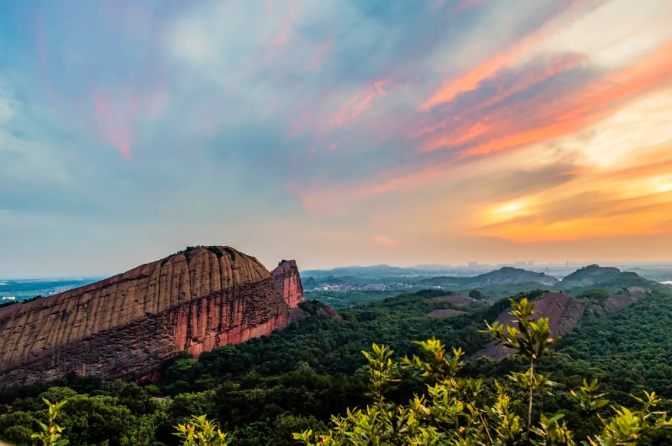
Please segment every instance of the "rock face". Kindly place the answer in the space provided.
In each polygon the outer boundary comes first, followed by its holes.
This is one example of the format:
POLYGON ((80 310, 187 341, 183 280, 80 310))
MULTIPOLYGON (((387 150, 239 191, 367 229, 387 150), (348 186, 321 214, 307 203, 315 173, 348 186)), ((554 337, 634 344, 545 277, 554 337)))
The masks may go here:
POLYGON ((162 362, 184 350, 194 356, 221 345, 242 342, 271 332, 286 325, 290 308, 303 298, 296 262, 285 262, 272 274, 254 258, 228 247, 199 247, 136 268, 105 280, 45 298, 0 309, 0 387, 16 383, 21 384, 53 378, 72 371, 82 375, 96 375, 105 378, 130 376, 141 377, 155 373, 162 362))
POLYGON ((467 307, 476 303, 476 299, 471 297, 457 294, 452 294, 454 295, 449 295, 432 298, 432 300, 442 302, 448 302, 458 307, 467 307))
MULTIPOLYGON (((549 326, 552 338, 553 337, 573 331, 582 317, 585 309, 585 303, 579 301, 565 294, 557 293, 546 293, 541 299, 535 302, 535 311, 532 319, 536 320, 540 318, 549 318, 549 326)), ((475 354, 474 357, 487 356, 496 359, 501 359, 512 353, 512 350, 495 344, 494 340, 484 348, 475 354)), ((515 319, 510 313, 511 309, 507 309, 495 320, 500 324, 509 326, 513 326, 515 319)))
POLYGON ((293 260, 288 261, 284 260, 272 271, 272 277, 276 287, 280 290, 287 305, 291 307, 295 307, 301 302, 305 300, 304 292, 300 276, 296 262, 293 260))

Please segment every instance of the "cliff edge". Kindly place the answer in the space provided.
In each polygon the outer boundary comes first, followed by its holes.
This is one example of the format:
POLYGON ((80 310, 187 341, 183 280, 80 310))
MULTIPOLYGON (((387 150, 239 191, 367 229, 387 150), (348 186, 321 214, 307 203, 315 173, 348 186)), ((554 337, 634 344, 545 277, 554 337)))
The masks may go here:
POLYGON ((251 338, 266 335, 286 325, 289 312, 304 297, 296 262, 284 262, 271 273, 254 258, 229 247, 213 246, 191 248, 161 260, 146 264, 99 282, 26 303, 0 308, 0 387, 11 384, 22 384, 54 378, 68 372, 105 378, 150 376, 158 370, 161 363, 185 350, 194 356, 219 346, 246 341, 251 338))

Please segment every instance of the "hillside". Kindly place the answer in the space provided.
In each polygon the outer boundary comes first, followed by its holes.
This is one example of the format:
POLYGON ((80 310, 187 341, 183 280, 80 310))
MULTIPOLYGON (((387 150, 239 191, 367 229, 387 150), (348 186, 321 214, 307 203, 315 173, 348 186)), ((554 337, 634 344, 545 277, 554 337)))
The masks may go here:
MULTIPOLYGON (((615 312, 640 301, 646 298, 646 293, 642 290, 624 291, 617 294, 611 294, 604 290, 592 290, 573 297, 562 293, 545 293, 540 299, 535 301, 535 315, 533 319, 548 318, 551 337, 557 337, 572 332, 579 324, 583 320, 587 318, 591 320, 602 314, 615 312)), ((476 353, 473 357, 487 356, 496 359, 501 359, 513 352, 491 341, 487 347, 476 353)), ((510 326, 514 320, 508 308, 497 317, 496 322, 502 325, 510 326)))
POLYGON ((446 289, 460 290, 470 288, 481 288, 496 285, 516 285, 533 283, 546 286, 551 287, 558 283, 557 279, 544 273, 539 273, 511 267, 503 267, 501 269, 472 277, 436 277, 418 281, 416 285, 423 286, 440 286, 446 289))
POLYGON ((561 286, 568 288, 575 288, 595 285, 595 284, 616 278, 622 273, 618 268, 610 267, 601 267, 595 264, 581 268, 566 276, 561 281, 561 286))
POLYGON ((566 290, 572 294, 576 295, 592 288, 600 288, 614 293, 629 289, 633 291, 649 291, 656 290, 664 293, 668 287, 659 283, 642 277, 634 272, 622 271, 616 268, 606 268, 595 265, 591 265, 580 269, 562 279, 554 288, 558 290, 566 290))
MULTIPOLYGON (((74 419, 94 425, 70 437, 73 446, 100 444, 105 438, 114 438, 110 445, 119 445, 141 434, 148 424, 152 426, 151 437, 159 445, 177 446, 173 426, 195 413, 205 413, 233 435, 233 446, 270 445, 291 445, 291 432, 324 429, 332 414, 343 414, 347 408, 369 404, 362 350, 370 350, 370 344, 383 342, 394 350, 396 358, 418 353, 418 346, 411 341, 437 337, 449 346, 462 347, 469 357, 487 345, 487 338, 482 332, 484 319, 492 322, 506 312, 509 301, 503 300, 487 308, 472 308, 473 301, 467 296, 449 295, 439 289, 404 293, 377 303, 335 312, 317 303, 303 302, 294 313, 298 320, 282 331, 237 344, 226 345, 201 354, 197 360, 185 355, 165 361, 158 382, 143 387, 118 381, 105 382, 68 376, 53 382, 0 393, 0 407, 6 403, 10 413, 0 418, 0 439, 19 435, 32 429, 32 419, 42 407, 41 397, 60 398, 66 395, 74 400, 63 421, 74 419), (151 396, 162 398, 165 405, 159 406, 151 396), (23 430, 16 430, 15 426, 28 426, 23 430)), ((563 324, 563 316, 555 310, 577 306, 584 307, 584 316, 573 331, 565 334, 557 348, 559 355, 553 364, 540 363, 539 368, 556 383, 553 396, 540 398, 544 409, 553 412, 562 410, 580 439, 599 428, 599 419, 585 419, 567 397, 570 388, 576 388, 584 378, 600 377, 603 383, 602 391, 613 394, 620 404, 631 404, 633 400, 622 392, 635 392, 644 386, 672 397, 670 382, 672 366, 667 359, 668 340, 672 339, 672 297, 654 293, 615 312, 589 313, 589 308, 606 307, 623 298, 597 291, 572 298, 557 293, 545 294, 537 290, 526 297, 548 302, 539 309, 563 324)), ((467 360, 466 374, 486 377, 485 389, 493 387, 492 377, 506 384, 505 375, 524 366, 511 357, 499 362, 483 358, 473 362, 467 360)), ((414 392, 424 392, 424 381, 406 378, 402 385, 389 396, 396 402, 407 402, 414 392)), ((564 316, 565 325, 573 320, 564 316)))
POLYGON ((108 279, 48 297, 0 308, 0 385, 50 379, 68 372, 105 377, 148 376, 156 372, 162 362, 184 351, 196 357, 202 352, 223 345, 242 342, 254 337, 267 334, 286 325, 289 310, 304 298, 295 262, 283 262, 271 273, 254 258, 228 247, 193 247, 164 259, 143 265, 108 279))

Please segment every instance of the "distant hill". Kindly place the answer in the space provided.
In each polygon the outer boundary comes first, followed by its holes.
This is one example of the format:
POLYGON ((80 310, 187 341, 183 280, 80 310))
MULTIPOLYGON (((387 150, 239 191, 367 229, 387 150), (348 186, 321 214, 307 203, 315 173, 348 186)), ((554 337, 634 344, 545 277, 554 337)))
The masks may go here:
POLYGON ((486 286, 496 284, 517 284, 522 283, 535 282, 543 285, 552 286, 559 282, 557 278, 544 274, 511 267, 505 267, 498 270, 471 278, 469 285, 475 287, 486 286))
POLYGON ((544 274, 511 267, 504 267, 500 269, 473 277, 437 277, 421 280, 415 283, 420 286, 439 286, 449 289, 456 289, 479 288, 494 285, 528 284, 533 283, 551 287, 559 282, 557 278, 544 274))
POLYGON ((612 279, 620 274, 621 272, 618 268, 612 267, 600 267, 599 265, 593 264, 579 269, 565 277, 561 281, 563 287, 572 288, 589 286, 612 279))
POLYGON ((556 284, 555 289, 568 291, 571 294, 576 294, 592 288, 598 288, 613 292, 617 292, 626 289, 637 289, 644 291, 660 290, 664 288, 663 284, 644 278, 633 272, 622 271, 617 268, 609 267, 601 267, 598 265, 590 265, 579 269, 573 273, 563 278, 560 282, 556 284))
POLYGON ((318 285, 317 281, 312 277, 307 277, 306 280, 302 279, 302 284, 304 289, 308 290, 316 288, 318 285))
POLYGON ((380 265, 339 267, 329 270, 305 270, 300 273, 306 277, 313 277, 317 280, 331 276, 335 276, 339 277, 344 276, 366 277, 377 276, 394 276, 406 273, 411 270, 406 268, 389 266, 385 264, 380 265))

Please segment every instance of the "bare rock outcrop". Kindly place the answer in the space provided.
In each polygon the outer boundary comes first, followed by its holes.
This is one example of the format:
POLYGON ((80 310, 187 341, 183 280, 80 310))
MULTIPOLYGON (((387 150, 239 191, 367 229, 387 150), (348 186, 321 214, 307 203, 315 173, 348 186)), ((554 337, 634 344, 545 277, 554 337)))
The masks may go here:
POLYGON ((440 296, 431 299, 439 302, 448 302, 458 307, 467 307, 476 303, 476 299, 471 297, 457 294, 450 294, 452 295, 440 296))
MULTIPOLYGON (((549 318, 549 326, 552 338, 553 337, 573 331, 582 317, 585 309, 585 303, 579 301, 565 294, 557 293, 545 293, 541 299, 535 302, 535 312, 532 318, 534 320, 541 318, 549 318)), ((512 353, 512 350, 497 344, 493 341, 488 344, 485 348, 474 354, 474 358, 482 356, 486 356, 496 359, 501 359, 512 353)), ((510 314, 511 309, 507 309, 495 320, 500 324, 508 326, 514 326, 515 318, 510 314)))
POLYGON ((105 280, 48 297, 0 309, 0 387, 10 384, 22 384, 54 378, 70 371, 83 375, 96 375, 104 378, 149 376, 157 371, 161 362, 186 350, 193 356, 222 345, 242 342, 254 337, 266 335, 286 325, 291 306, 302 298, 302 290, 294 285, 294 280, 300 280, 293 261, 283 268, 283 286, 280 290, 275 277, 254 258, 228 247, 191 248, 161 261, 152 262, 105 280))
POLYGON ((284 300, 291 308, 295 307, 301 302, 305 300, 304 292, 300 276, 296 262, 293 260, 283 260, 271 273, 276 286, 281 292, 284 300))
POLYGON ((466 312, 458 310, 450 309, 437 309, 439 310, 434 310, 426 314, 427 317, 434 318, 440 318, 458 316, 464 314, 466 314, 466 312))

